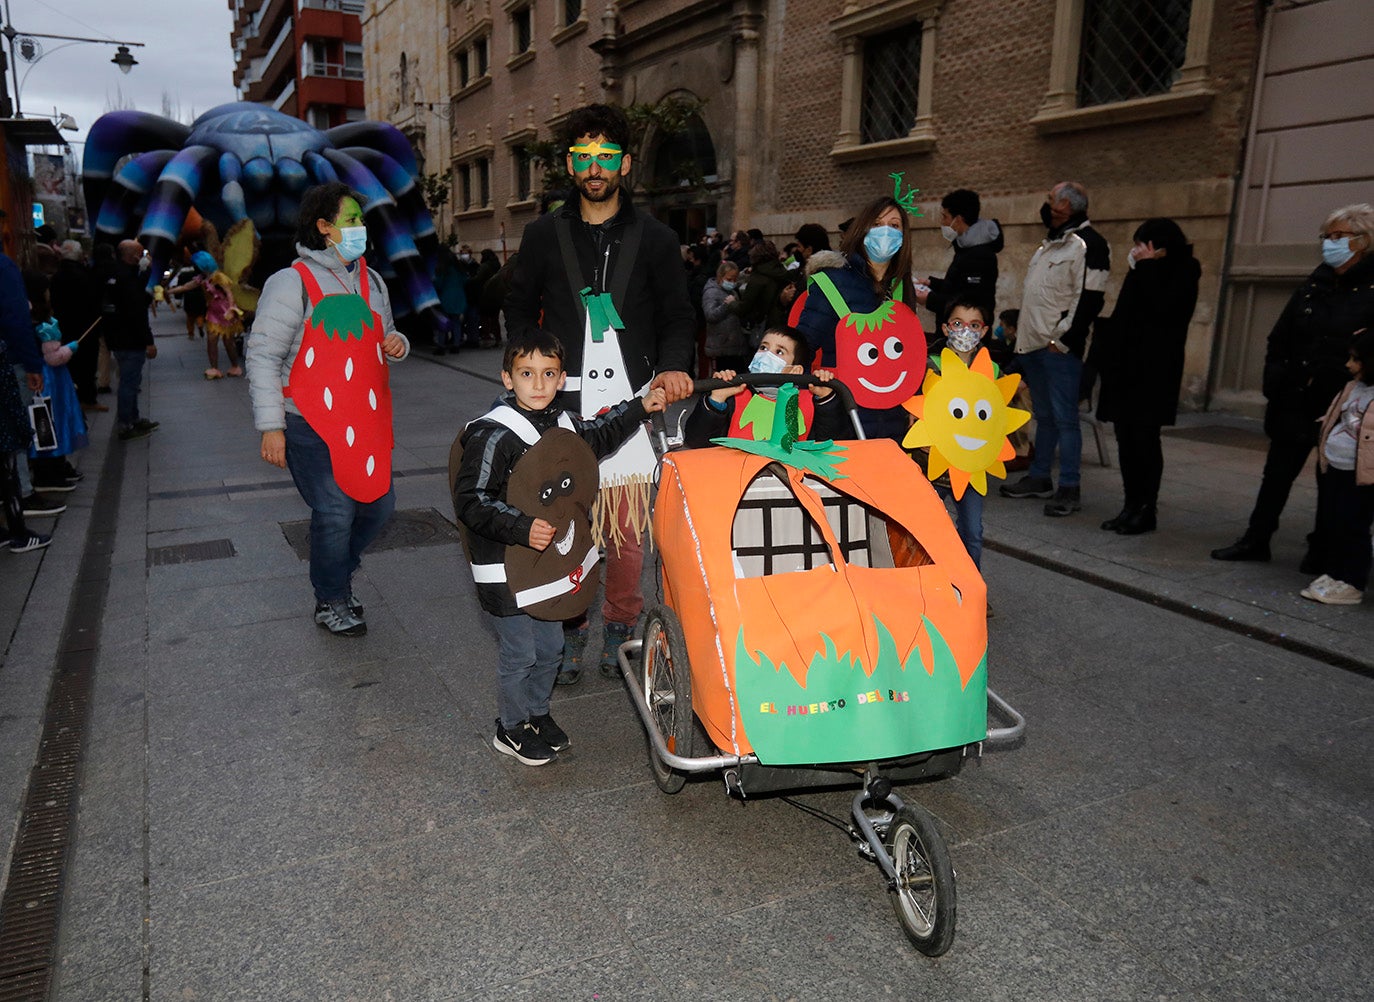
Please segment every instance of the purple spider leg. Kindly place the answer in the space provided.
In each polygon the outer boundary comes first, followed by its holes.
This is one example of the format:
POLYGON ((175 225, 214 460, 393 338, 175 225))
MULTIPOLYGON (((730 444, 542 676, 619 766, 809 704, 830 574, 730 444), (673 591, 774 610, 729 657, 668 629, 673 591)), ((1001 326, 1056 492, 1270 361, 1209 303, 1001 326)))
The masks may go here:
POLYGON ((83 187, 88 211, 97 211, 104 203, 107 189, 112 182, 119 161, 127 155, 161 151, 171 154, 182 148, 190 131, 187 126, 149 113, 128 110, 109 113, 96 120, 89 131, 83 157, 83 187))
POLYGON ((129 159, 118 169, 106 191, 103 203, 92 206, 97 213, 95 239, 101 242, 115 242, 133 236, 156 179, 165 165, 174 156, 172 150, 139 154, 129 159))
POLYGON ((163 168, 144 217, 140 237, 152 260, 149 276, 149 287, 160 282, 162 273, 178 241, 189 210, 201 189, 205 172, 217 160, 218 152, 209 146, 191 146, 180 151, 163 168))

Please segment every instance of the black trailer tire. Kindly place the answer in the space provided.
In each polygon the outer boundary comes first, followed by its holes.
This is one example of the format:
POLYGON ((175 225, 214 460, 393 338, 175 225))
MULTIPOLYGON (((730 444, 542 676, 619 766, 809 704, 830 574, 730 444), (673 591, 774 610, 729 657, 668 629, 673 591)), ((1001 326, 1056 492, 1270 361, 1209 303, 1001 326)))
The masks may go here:
MULTIPOLYGON (((692 756, 694 741, 694 717, 691 705, 691 685, 690 668, 680 624, 674 612, 665 606, 657 606, 646 615, 641 653, 641 666, 644 695, 653 720, 669 751, 680 756, 692 756)), ((687 774, 671 767, 659 758, 651 743, 649 751, 650 766, 656 783, 664 793, 677 794, 685 786, 687 774)))
POLYGON ((956 923, 956 901, 955 878, 947 846, 932 816, 920 806, 909 804, 897 812, 888 831, 887 848, 898 877, 897 886, 892 890, 894 911, 907 937, 920 953, 937 958, 949 949, 953 941, 956 923))

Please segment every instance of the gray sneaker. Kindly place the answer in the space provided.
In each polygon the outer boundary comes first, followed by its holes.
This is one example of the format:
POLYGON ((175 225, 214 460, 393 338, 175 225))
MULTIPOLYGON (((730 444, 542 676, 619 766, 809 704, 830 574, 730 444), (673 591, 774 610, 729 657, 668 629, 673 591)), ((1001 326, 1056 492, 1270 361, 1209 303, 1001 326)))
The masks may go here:
POLYGON ((1076 486, 1069 487, 1061 486, 1054 494, 1052 500, 1044 506, 1044 515, 1052 517, 1064 517, 1081 510, 1080 495, 1080 488, 1076 486))
POLYGON ((1019 499, 1024 498, 1052 498, 1055 493, 1052 480, 1048 477, 1035 477, 1027 474, 1013 484, 1000 486, 999 491, 1000 496, 1019 499))
POLYGON ((365 622, 351 612, 346 602, 336 602, 334 603, 317 603, 314 615, 315 622, 333 635, 352 637, 364 635, 367 630, 365 622))

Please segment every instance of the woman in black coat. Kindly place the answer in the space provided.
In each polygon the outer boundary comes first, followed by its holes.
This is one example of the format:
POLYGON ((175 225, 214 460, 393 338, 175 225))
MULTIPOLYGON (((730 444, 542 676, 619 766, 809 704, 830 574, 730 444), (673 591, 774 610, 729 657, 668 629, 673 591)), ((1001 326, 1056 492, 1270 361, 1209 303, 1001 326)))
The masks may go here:
MULTIPOLYGON (((1374 205, 1358 203, 1333 210, 1321 229, 1323 261, 1296 290, 1269 335, 1263 373, 1263 392, 1267 402, 1263 427, 1270 440, 1260 487, 1244 534, 1233 544, 1211 551, 1212 558, 1225 561, 1269 561, 1270 543, 1293 484, 1317 443, 1320 421, 1331 401, 1349 379, 1345 366, 1355 332, 1374 325, 1374 205)), ((1317 563, 1310 551, 1299 566, 1305 573, 1317 563)))
POLYGON ((1102 529, 1130 536, 1156 529, 1156 508, 1163 468, 1161 427, 1175 423, 1188 329, 1198 296, 1200 267, 1180 227, 1170 219, 1155 218, 1144 222, 1135 232, 1129 258, 1130 268, 1111 317, 1097 321, 1091 357, 1102 378, 1098 407, 1098 419, 1114 423, 1125 498, 1122 512, 1102 523, 1102 529))

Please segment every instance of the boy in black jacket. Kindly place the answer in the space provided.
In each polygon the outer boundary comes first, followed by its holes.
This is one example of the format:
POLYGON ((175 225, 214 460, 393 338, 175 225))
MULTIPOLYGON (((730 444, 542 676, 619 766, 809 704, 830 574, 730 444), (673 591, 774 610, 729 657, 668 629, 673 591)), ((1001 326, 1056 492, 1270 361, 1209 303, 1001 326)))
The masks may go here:
POLYGON ((664 410, 667 395, 659 388, 621 403, 590 421, 566 412, 554 402, 566 379, 562 342, 550 333, 537 330, 512 338, 504 354, 502 380, 508 392, 490 413, 471 422, 461 435, 463 455, 453 488, 455 511, 468 531, 469 553, 481 608, 491 616, 500 640, 498 712, 493 748, 533 767, 549 763, 571 743, 549 714, 550 697, 563 655, 562 622, 537 620, 522 612, 504 576, 506 546, 519 545, 542 551, 555 541, 556 527, 507 503, 507 486, 514 466, 543 433, 560 425, 584 439, 599 459, 621 447, 650 412, 664 410))

